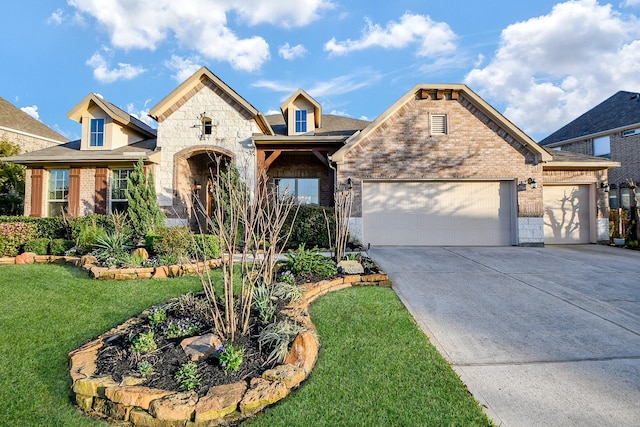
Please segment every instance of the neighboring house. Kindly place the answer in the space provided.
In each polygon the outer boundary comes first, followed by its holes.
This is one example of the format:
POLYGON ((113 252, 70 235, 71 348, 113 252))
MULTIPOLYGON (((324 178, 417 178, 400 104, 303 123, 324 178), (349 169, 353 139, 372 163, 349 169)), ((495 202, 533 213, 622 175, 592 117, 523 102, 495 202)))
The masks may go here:
POLYGON ((203 67, 150 110, 150 115, 158 122, 157 139, 154 131, 111 104, 91 94, 68 114, 83 124, 82 140, 66 144, 64 153, 48 149, 10 159, 28 166, 30 204, 24 214, 39 216, 56 214, 65 202, 71 213, 108 212, 123 208, 122 183, 136 158, 142 158, 154 173, 159 203, 172 225, 186 220, 195 227, 197 201, 210 210, 211 199, 209 178, 233 162, 252 185, 265 179, 290 192, 302 203, 331 206, 334 186, 352 186, 354 200, 350 231, 352 238, 366 245, 542 245, 546 243, 585 243, 608 240, 608 200, 601 186, 607 183, 607 169, 619 165, 607 159, 545 150, 464 85, 417 85, 373 122, 322 114, 322 106, 302 89, 297 91, 281 104, 282 115, 265 116, 207 69, 203 67))
POLYGON ((635 205, 632 189, 629 180, 640 184, 640 94, 634 92, 620 91, 609 98, 553 133, 541 141, 540 145, 553 150, 569 151, 606 158, 621 163, 620 167, 609 171, 610 190, 609 195, 611 208, 623 208, 628 209, 635 205))
POLYGON ((68 141, 69 140, 44 124, 18 108, 0 96, 0 141, 8 141, 18 146, 21 153, 25 153, 57 145, 68 141))

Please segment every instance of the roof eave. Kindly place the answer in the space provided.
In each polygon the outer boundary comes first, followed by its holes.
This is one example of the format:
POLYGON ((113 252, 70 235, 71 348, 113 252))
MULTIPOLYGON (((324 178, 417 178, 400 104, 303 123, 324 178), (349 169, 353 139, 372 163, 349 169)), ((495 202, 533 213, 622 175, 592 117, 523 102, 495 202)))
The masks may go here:
POLYGON ((543 163, 543 170, 596 170, 609 169, 616 168, 621 166, 620 162, 610 161, 595 162, 591 161, 551 161, 549 162, 543 163))
POLYGON ((621 127, 610 129, 604 131, 587 134, 543 145, 550 148, 561 146, 570 143, 582 141, 589 139, 610 135, 614 133, 623 132, 627 130, 637 129, 640 128, 640 122, 635 123, 621 127))

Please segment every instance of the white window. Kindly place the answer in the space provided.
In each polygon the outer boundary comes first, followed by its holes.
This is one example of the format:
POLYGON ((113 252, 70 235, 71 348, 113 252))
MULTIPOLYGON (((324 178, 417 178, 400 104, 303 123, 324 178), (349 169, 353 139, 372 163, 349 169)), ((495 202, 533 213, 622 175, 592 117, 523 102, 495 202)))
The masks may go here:
POLYGON ((104 146, 104 126, 105 120, 101 118, 97 119, 91 119, 90 125, 91 127, 90 132, 90 136, 89 147, 100 147, 104 146))
POLYGON ((594 156, 610 158, 611 157, 610 142, 610 136, 602 136, 604 137, 593 138, 593 148, 594 156))
POLYGON ((447 134, 447 116, 444 114, 431 114, 430 119, 431 135, 438 135, 447 134))
POLYGON ((279 178, 275 180, 278 190, 278 194, 285 196, 294 197, 299 204, 319 205, 319 179, 315 178, 279 178))
POLYGON ((622 132, 622 135, 623 137, 632 136, 640 133, 640 128, 635 129, 629 130, 622 132))
POLYGON ((110 211, 111 213, 118 212, 126 212, 128 205, 128 200, 126 195, 127 183, 129 177, 133 171, 132 169, 113 169, 112 171, 110 184, 111 186, 110 211))
POLYGON ((63 211, 65 211, 68 207, 69 179, 69 169, 56 169, 49 171, 49 181, 48 204, 48 215, 51 217, 56 217, 61 216, 63 211))
POLYGON ((212 119, 208 117, 203 117, 202 120, 202 135, 211 135, 212 133, 213 126, 212 119))
POLYGON ((303 133, 307 132, 307 111, 305 110, 296 110, 295 113, 295 132, 298 133, 303 133))

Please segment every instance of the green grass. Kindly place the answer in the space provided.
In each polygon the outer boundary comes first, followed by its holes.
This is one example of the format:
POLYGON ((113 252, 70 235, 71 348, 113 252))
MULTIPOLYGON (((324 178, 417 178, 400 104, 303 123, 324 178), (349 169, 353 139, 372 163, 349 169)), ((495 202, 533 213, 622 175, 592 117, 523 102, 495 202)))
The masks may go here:
MULTIPOLYGON (((262 415, 245 423, 249 426, 486 426, 491 424, 455 374, 415 324, 392 290, 388 288, 352 288, 324 296, 311 305, 311 315, 319 331, 322 346, 319 360, 307 383, 262 415)), ((54 265, 0 266, 0 426, 103 426, 107 424, 82 415, 69 400, 70 384, 67 353, 147 307, 186 292, 199 290, 201 286, 197 277, 162 280, 115 281, 94 281, 75 269, 54 265)))
POLYGON ((0 266, 0 426, 103 426, 107 425, 82 414, 71 404, 67 353, 137 313, 152 305, 186 292, 200 290, 201 286, 197 276, 162 280, 112 281, 96 281, 74 268, 52 265, 0 266))
POLYGON ((352 288, 326 295, 313 303, 310 314, 319 332, 321 345, 320 358, 309 379, 301 388, 259 417, 246 423, 250 427, 267 426, 481 426, 492 425, 477 403, 468 393, 455 373, 420 330, 391 288, 370 287, 366 288, 352 288))

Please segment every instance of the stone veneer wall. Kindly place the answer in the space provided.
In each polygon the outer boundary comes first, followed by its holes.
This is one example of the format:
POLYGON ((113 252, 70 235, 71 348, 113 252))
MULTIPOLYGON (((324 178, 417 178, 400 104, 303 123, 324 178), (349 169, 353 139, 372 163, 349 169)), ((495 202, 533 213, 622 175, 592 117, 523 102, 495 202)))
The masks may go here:
POLYGON ((127 422, 134 426, 190 426, 194 427, 216 425, 234 422, 253 416, 268 406, 286 397, 292 389, 296 388, 309 376, 318 358, 319 344, 308 311, 309 304, 318 297, 330 292, 354 286, 392 286, 386 274, 347 276, 303 286, 305 291, 302 299, 291 304, 283 310, 284 314, 304 326, 309 332, 301 332, 294 341, 284 363, 266 371, 259 377, 233 384, 211 387, 205 396, 200 397, 194 392, 176 392, 142 386, 143 378, 127 377, 118 383, 110 376, 95 376, 97 355, 105 339, 122 332, 131 324, 143 321, 143 318, 134 318, 104 334, 96 339, 69 353, 73 395, 78 406, 89 414, 117 422, 127 422))
POLYGON ((217 148, 235 155, 236 164, 251 182, 255 182, 255 159, 252 135, 260 132, 253 118, 236 107, 233 102, 213 87, 200 83, 181 100, 175 110, 159 119, 157 143, 161 150, 161 160, 155 176, 156 189, 159 203, 169 218, 174 217, 174 208, 179 212, 184 212, 185 207, 181 205, 181 200, 190 200, 192 194, 179 194, 175 180, 175 155, 194 146, 204 146, 210 148, 212 152, 217 148), (214 125, 211 135, 200 138, 199 117, 202 113, 211 118, 214 125))

